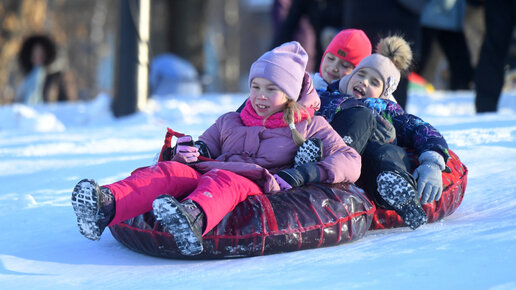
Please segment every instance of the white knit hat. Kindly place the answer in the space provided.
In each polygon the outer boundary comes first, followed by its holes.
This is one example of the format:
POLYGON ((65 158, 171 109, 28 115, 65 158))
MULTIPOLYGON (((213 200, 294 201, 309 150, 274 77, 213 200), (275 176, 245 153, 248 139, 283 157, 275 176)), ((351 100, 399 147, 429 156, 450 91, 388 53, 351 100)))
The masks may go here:
POLYGON ((348 92, 347 91, 348 83, 352 76, 358 72, 362 68, 369 68, 374 70, 378 72, 382 78, 383 84, 384 84, 382 93, 380 97, 385 98, 389 98, 396 89, 399 83, 401 75, 400 72, 389 58, 377 53, 375 53, 369 56, 368 56, 362 60, 359 64, 352 72, 352 73, 342 78, 339 84, 339 90, 344 93, 348 92))

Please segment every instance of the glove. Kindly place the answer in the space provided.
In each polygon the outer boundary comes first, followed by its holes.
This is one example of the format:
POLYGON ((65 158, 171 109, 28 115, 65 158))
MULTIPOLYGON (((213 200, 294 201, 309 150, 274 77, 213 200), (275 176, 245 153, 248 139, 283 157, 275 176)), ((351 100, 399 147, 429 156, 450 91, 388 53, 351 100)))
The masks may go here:
POLYGON ((319 182, 320 178, 319 170, 316 163, 307 163, 300 166, 293 168, 284 169, 275 174, 288 184, 291 187, 298 187, 302 186, 307 183, 313 183, 319 182))
POLYGON ((292 188, 292 186, 287 182, 279 176, 276 174, 274 174, 274 177, 279 186, 282 191, 287 190, 292 188))
POLYGON ((186 164, 188 163, 197 162, 200 154, 198 148, 194 144, 191 136, 184 136, 178 138, 175 148, 176 148, 175 153, 171 161, 175 161, 186 164))
POLYGON ((444 158, 438 153, 434 151, 424 151, 419 158, 420 166, 414 171, 413 176, 417 181, 417 185, 418 195, 421 200, 421 204, 425 204, 430 202, 437 201, 441 198, 442 192, 442 172, 445 168, 444 158))
POLYGON ((316 162, 322 160, 323 154, 322 143, 320 139, 316 138, 310 138, 303 143, 298 149, 294 158, 295 166, 296 167, 300 166, 307 163, 316 162))

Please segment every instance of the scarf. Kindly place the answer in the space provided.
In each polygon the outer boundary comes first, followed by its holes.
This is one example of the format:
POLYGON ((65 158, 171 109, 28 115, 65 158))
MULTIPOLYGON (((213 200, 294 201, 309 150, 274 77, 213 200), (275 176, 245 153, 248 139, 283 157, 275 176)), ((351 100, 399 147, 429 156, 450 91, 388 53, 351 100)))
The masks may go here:
MULTIPOLYGON (((272 115, 268 117, 266 121, 264 122, 265 117, 260 116, 256 113, 251 104, 250 100, 247 100, 246 104, 240 114, 240 118, 245 125, 249 127, 258 126, 264 126, 269 129, 282 127, 286 127, 289 125, 283 121, 283 112, 279 112, 272 115)), ((298 123, 304 120, 308 119, 309 113, 301 109, 300 114, 295 114, 294 123, 298 123)), ((313 113, 310 114, 313 116, 313 113)))

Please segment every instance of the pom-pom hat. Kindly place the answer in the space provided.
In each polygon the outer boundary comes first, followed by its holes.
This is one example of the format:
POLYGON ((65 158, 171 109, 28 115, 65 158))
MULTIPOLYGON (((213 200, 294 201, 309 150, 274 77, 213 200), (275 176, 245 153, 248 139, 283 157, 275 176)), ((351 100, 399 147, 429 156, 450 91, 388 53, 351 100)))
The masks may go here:
POLYGON ((285 92, 288 98, 294 101, 298 100, 302 85, 308 58, 308 56, 304 48, 296 41, 288 42, 267 52, 252 64, 249 76, 249 85, 250 87, 253 79, 259 77, 264 78, 274 83, 284 92, 285 92))
POLYGON ((363 59, 359 64, 353 71, 352 73, 342 78, 339 84, 339 91, 346 93, 349 81, 352 77, 355 74, 362 68, 369 68, 374 70, 378 72, 382 78, 383 84, 384 84, 382 94, 380 97, 387 97, 391 95, 396 89, 399 83, 401 74, 400 72, 394 64, 389 58, 377 53, 375 53, 363 59))
POLYGON ((369 68, 375 70, 381 75, 384 85, 382 93, 379 97, 388 99, 395 100, 392 94, 396 89, 400 81, 401 73, 406 71, 409 69, 412 59, 412 52, 409 44, 401 36, 393 35, 381 39, 378 44, 375 53, 363 59, 359 64, 352 72, 352 73, 342 78, 339 84, 339 92, 347 93, 348 83, 352 76, 358 72, 362 68, 369 68))

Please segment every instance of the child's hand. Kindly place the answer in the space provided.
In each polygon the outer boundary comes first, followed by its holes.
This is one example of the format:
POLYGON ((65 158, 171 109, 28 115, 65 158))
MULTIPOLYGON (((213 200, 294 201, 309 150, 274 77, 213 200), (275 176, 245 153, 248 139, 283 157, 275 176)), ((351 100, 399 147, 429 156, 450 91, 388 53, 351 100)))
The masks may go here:
POLYGON ((322 141, 319 139, 314 137, 307 140, 299 147, 297 151, 294 159, 295 163, 295 167, 297 167, 307 163, 316 162, 323 160, 323 154, 322 141))
POLYGON ((186 164, 188 163, 197 162, 200 154, 198 148, 194 144, 191 136, 184 136, 177 139, 176 145, 176 150, 175 154, 171 160, 174 161, 186 164))
POLYGON ((442 174, 440 169, 437 164, 429 163, 425 163, 416 168, 413 175, 417 182, 418 194, 421 199, 421 204, 425 204, 431 202, 439 200, 441 196, 442 192, 442 174))
POLYGON ((290 189, 293 187, 290 184, 276 174, 274 174, 274 177, 279 186, 280 186, 281 191, 290 189))
POLYGON ((413 173, 413 177, 417 180, 417 186, 418 194, 421 200, 421 204, 425 204, 430 202, 437 201, 441 198, 442 192, 442 172, 445 168, 444 158, 439 153, 432 151, 424 151, 419 158, 420 164, 413 173))

